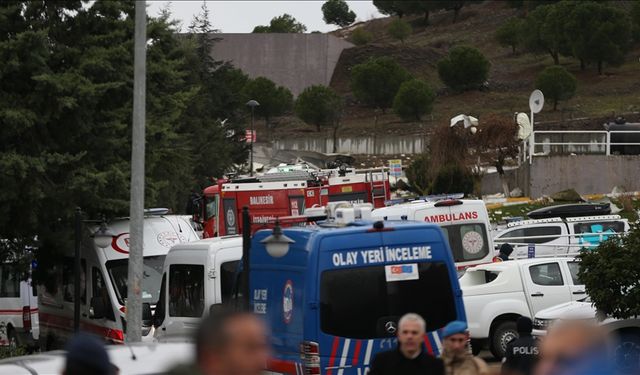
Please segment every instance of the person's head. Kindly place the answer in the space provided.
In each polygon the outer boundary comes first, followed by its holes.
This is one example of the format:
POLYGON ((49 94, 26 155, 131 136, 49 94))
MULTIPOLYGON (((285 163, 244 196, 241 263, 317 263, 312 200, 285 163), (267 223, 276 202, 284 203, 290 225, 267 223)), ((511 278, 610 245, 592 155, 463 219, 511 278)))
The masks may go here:
POLYGON ((211 314, 204 319, 196 335, 196 362, 204 375, 213 374, 240 374, 244 375, 261 374, 265 367, 269 354, 269 349, 266 325, 254 315, 246 312, 218 311, 211 314))
POLYGON ((466 352, 466 346, 468 341, 467 324, 462 321, 452 321, 444 327, 443 331, 444 343, 444 349, 452 353, 457 354, 461 354, 466 352))
POLYGON ((500 254, 503 254, 507 256, 507 257, 512 254, 514 249, 513 248, 510 244, 506 243, 503 243, 500 247, 500 251, 499 249, 500 254))
POLYGON ((398 323, 398 327, 397 336, 401 351, 406 355, 412 356, 420 351, 424 335, 426 331, 426 323, 420 315, 413 313, 408 313, 401 317, 398 323))
POLYGON ((531 335, 533 327, 532 321, 529 317, 522 316, 517 320, 516 325, 518 333, 522 336, 526 336, 531 335))
POLYGON ((66 346, 66 360, 63 375, 82 375, 86 374, 105 375, 110 375, 114 374, 114 367, 110 362, 109 358, 103 343, 95 337, 87 334, 80 333, 72 338, 66 346))

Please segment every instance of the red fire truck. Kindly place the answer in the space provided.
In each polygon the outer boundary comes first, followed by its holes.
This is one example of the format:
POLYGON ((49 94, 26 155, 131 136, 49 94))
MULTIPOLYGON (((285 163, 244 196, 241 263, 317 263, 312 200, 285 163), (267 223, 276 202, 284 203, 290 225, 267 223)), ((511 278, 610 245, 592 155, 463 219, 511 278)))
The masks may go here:
POLYGON ((346 170, 311 173, 304 171, 299 171, 280 173, 272 173, 254 177, 234 180, 221 179, 215 184, 204 189, 198 220, 204 223, 203 237, 207 238, 242 233, 241 213, 242 207, 247 206, 251 216, 252 232, 263 228, 277 217, 303 215, 305 208, 323 206, 332 201, 347 201, 355 203, 372 203, 375 208, 383 207, 390 196, 388 174, 383 170, 346 170))

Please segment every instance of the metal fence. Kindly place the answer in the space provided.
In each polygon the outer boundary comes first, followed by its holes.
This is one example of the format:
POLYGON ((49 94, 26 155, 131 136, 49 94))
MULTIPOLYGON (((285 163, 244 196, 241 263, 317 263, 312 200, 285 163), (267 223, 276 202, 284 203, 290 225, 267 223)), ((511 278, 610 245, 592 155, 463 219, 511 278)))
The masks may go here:
POLYGON ((636 130, 614 130, 610 131, 602 130, 600 131, 534 131, 529 138, 523 142, 523 160, 528 160, 530 164, 534 156, 581 154, 585 154, 614 155, 618 154, 625 155, 636 155, 640 154, 640 131, 636 130))

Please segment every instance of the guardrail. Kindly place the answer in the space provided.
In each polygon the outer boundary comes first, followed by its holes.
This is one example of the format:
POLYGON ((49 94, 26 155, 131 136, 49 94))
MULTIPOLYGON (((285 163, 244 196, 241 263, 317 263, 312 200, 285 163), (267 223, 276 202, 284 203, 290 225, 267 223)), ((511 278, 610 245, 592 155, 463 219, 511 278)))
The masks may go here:
MULTIPOLYGON (((503 238, 494 238, 493 241, 498 249, 500 244, 507 243, 514 247, 518 246, 523 247, 533 244, 537 247, 553 248, 554 254, 546 255, 536 255, 537 258, 542 257, 554 257, 578 255, 582 249, 590 249, 598 247, 602 242, 607 240, 611 237, 622 236, 627 233, 609 232, 598 232, 596 233, 586 233, 572 234, 550 235, 528 236, 503 238), (527 240, 546 239, 552 238, 552 241, 561 238, 575 239, 581 237, 597 237, 598 237, 597 243, 567 243, 561 244, 539 243, 533 243, 527 240), (524 242, 513 242, 515 241, 522 241, 524 242), (562 252, 558 251, 563 248, 562 252)), ((514 248, 514 255, 515 259, 519 259, 517 250, 514 248)))
POLYGON ((536 151, 536 147, 541 147, 543 150, 542 154, 546 155, 551 152, 551 147, 559 147, 563 150, 566 148, 573 151, 561 152, 562 153, 604 154, 608 156, 612 154, 612 147, 623 146, 640 146, 640 142, 612 142, 612 135, 623 134, 637 134, 640 138, 640 131, 636 130, 614 130, 608 131, 604 130, 598 131, 548 131, 533 131, 528 139, 523 142, 524 160, 528 159, 531 165, 533 157, 537 155, 536 151), (555 136, 563 139, 567 137, 576 136, 586 137, 590 140, 588 142, 580 141, 566 141, 557 142, 550 139, 555 136), (588 148, 587 152, 576 149, 581 147, 588 148), (545 135, 549 136, 547 140, 539 141, 545 135), (543 152, 546 148, 547 152, 543 152))

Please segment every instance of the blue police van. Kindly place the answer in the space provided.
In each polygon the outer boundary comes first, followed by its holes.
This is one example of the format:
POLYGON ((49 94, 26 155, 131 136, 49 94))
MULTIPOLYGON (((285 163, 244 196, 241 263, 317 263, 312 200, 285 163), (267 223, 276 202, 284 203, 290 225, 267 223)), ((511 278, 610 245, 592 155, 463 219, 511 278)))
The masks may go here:
POLYGON ((255 234, 251 245, 249 290, 251 304, 254 312, 264 317, 271 328, 274 355, 267 369, 274 373, 297 374, 367 374, 373 358, 378 352, 393 349, 397 346, 396 333, 398 320, 405 313, 412 312, 420 314, 428 324, 423 346, 428 352, 438 356, 442 347, 440 332, 447 323, 454 320, 466 320, 456 270, 449 246, 440 228, 436 224, 413 222, 389 221, 383 222, 355 221, 345 225, 285 228, 281 231, 290 243, 287 250, 268 253, 265 243, 274 234, 272 230, 261 230, 255 234))

